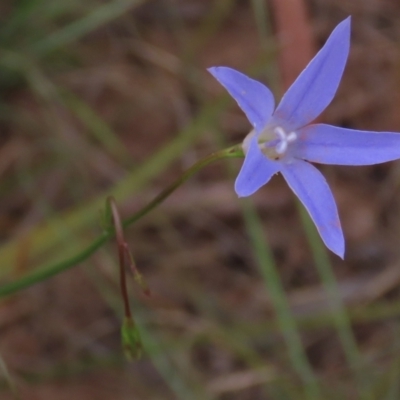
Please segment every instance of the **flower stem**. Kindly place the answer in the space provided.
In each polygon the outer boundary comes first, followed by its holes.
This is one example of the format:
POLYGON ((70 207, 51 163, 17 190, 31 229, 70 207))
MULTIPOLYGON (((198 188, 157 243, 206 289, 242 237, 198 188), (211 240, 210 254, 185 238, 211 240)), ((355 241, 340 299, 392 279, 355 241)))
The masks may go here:
POLYGON ((119 262, 120 274, 120 287, 124 305, 125 315, 126 318, 130 319, 132 315, 131 312, 129 302, 129 297, 127 289, 126 280, 125 264, 126 242, 124 236, 123 229, 118 209, 114 198, 111 196, 107 198, 107 204, 111 210, 117 244, 119 262))
MULTIPOLYGON (((84 249, 77 254, 65 260, 47 265, 14 281, 5 284, 0 287, 0 298, 4 297, 43 281, 64 271, 80 263, 88 258, 100 248, 104 244, 116 235, 115 227, 110 227, 102 233, 91 243, 84 249)), ((166 188, 147 205, 121 223, 123 229, 142 218, 159 205, 192 176, 200 170, 212 162, 227 158, 239 158, 243 157, 243 152, 239 143, 238 145, 213 153, 196 163, 182 174, 182 175, 166 188)))
POLYGON ((230 148, 226 149, 222 151, 211 154, 207 157, 199 161, 190 168, 183 173, 178 179, 165 189, 149 203, 139 211, 130 217, 126 219, 123 223, 124 228, 136 222, 153 209, 167 198, 172 193, 180 186, 188 180, 193 174, 197 172, 204 167, 213 162, 223 158, 234 158, 243 157, 243 153, 241 149, 241 145, 237 145, 230 148))

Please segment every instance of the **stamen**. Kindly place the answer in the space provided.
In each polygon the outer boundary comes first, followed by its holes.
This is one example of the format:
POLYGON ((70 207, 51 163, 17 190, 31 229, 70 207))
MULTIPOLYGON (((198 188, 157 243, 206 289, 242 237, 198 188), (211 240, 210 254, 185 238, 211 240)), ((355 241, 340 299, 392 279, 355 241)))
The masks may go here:
POLYGON ((287 135, 283 128, 278 126, 274 129, 274 133, 279 137, 279 141, 275 148, 276 153, 280 155, 285 153, 287 149, 289 144, 297 139, 297 135, 296 132, 291 132, 287 135))
POLYGON ((287 149, 288 145, 288 141, 285 139, 283 139, 276 145, 275 150, 280 155, 285 153, 287 149))
POLYGON ((279 126, 275 128, 274 131, 279 137, 282 141, 286 140, 286 134, 282 127, 279 127, 279 126))

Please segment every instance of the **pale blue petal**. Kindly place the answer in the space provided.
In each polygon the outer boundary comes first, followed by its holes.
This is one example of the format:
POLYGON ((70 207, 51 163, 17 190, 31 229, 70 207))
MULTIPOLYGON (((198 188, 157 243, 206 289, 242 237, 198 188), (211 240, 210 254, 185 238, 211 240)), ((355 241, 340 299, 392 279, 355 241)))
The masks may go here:
POLYGON ((239 197, 245 197, 251 195, 268 182, 273 175, 279 171, 280 163, 269 160, 261 151, 257 143, 257 138, 254 136, 250 143, 250 145, 243 164, 235 183, 235 190, 239 197))
POLYGON ((298 132, 299 138, 294 149, 294 157, 299 158, 318 163, 341 165, 370 165, 400 159, 400 133, 364 131, 343 128, 322 124, 316 124, 307 126, 298 132))
POLYGON ((336 27, 323 47, 302 72, 283 97, 274 114, 274 118, 278 124, 281 124, 290 130, 295 130, 313 121, 328 105, 332 100, 336 92, 342 76, 349 52, 350 38, 350 16, 336 27))
POLYGON ((290 187, 304 205, 313 220, 322 239, 327 247, 333 252, 342 258, 344 257, 344 239, 338 214, 336 205, 331 191, 323 175, 312 165, 302 160, 297 160, 289 164, 284 164, 281 169, 282 174, 290 187))
POLYGON ((260 132, 269 120, 274 109, 274 98, 271 92, 266 86, 259 82, 250 78, 243 74, 233 69, 226 67, 212 67, 207 70, 225 87, 225 88, 236 101, 258 133, 260 132))

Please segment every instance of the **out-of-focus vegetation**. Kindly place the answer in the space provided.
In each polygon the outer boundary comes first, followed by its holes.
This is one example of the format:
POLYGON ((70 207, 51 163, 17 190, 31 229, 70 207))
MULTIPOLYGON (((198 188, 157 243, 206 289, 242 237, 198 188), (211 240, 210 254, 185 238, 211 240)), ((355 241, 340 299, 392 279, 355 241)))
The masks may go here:
MULTIPOLYGON (((0 399, 253 399, 400 399, 400 234, 400 162, 362 168, 323 167, 337 200, 347 243, 345 262, 327 253, 308 218, 282 180, 277 177, 248 201, 236 199, 232 183, 241 161, 223 162, 207 167, 178 190, 159 208, 125 231, 137 265, 153 293, 148 299, 131 279, 130 288, 132 311, 143 342, 143 358, 130 363, 125 359, 119 336, 124 310, 119 291, 117 254, 114 242, 106 244, 88 260, 48 280, 0 300, 0 399)), ((346 127, 400 132, 400 25, 400 5, 391 0, 305 0, 301 1, 177 0, 52 0, 3 0, 0 5, 0 288, 78 253, 102 232, 101 219, 107 195, 113 194, 124 217, 131 216, 194 162, 212 152, 240 142, 250 129, 247 120, 205 69, 213 65, 227 65, 248 72, 270 86, 279 98, 283 86, 282 71, 301 70, 305 51, 322 45, 334 26, 348 15, 353 15, 351 54, 339 92, 322 118, 327 122, 346 127), (307 38, 296 57, 282 57, 293 36, 307 38), (306 20, 292 8, 295 3, 306 7, 306 20)))

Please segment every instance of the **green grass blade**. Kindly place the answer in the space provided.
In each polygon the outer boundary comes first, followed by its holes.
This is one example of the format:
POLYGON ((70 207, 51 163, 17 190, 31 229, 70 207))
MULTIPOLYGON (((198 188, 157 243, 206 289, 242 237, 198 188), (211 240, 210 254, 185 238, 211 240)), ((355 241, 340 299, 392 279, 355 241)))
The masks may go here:
POLYGON ((365 387, 365 380, 361 371, 362 361, 352 328, 351 321, 340 296, 337 283, 327 251, 312 221, 303 206, 297 200, 297 203, 302 222, 312 251, 317 270, 328 296, 332 309, 333 321, 339 336, 347 361, 354 372, 358 382, 360 394, 363 399, 369 399, 370 395, 365 387))
POLYGON ((269 293, 273 302, 276 311, 279 324, 285 340, 293 367, 301 379, 304 385, 306 396, 309 399, 319 399, 319 387, 314 373, 305 353, 299 333, 297 329, 295 320, 291 313, 287 299, 275 264, 259 218, 252 204, 248 201, 246 201, 243 208, 246 225, 249 233, 254 251, 269 293))
POLYGON ((63 101, 74 113, 86 127, 91 135, 113 155, 116 160, 118 160, 124 164, 131 165, 133 157, 131 156, 123 143, 118 137, 107 123, 84 101, 80 99, 70 91, 63 89, 60 94, 63 101))
POLYGON ((94 9, 90 14, 77 20, 53 33, 33 45, 32 46, 31 50, 38 54, 43 54, 49 52, 73 42, 103 25, 122 15, 129 10, 142 4, 145 0, 115 0, 115 1, 107 3, 94 9))
POLYGON ((390 376, 390 383, 387 395, 384 400, 396 400, 400 398, 400 378, 399 380, 400 372, 400 357, 396 357, 391 367, 388 372, 390 376))
POLYGON ((18 6, 13 9, 6 20, 2 24, 0 31, 0 38, 1 42, 6 41, 8 37, 18 30, 24 25, 34 12, 41 8, 46 0, 32 0, 28 1, 20 1, 18 6))
POLYGON ((271 31, 269 24, 270 19, 267 14, 267 6, 265 0, 252 0, 252 6, 254 11, 254 15, 256 22, 257 29, 263 46, 265 41, 268 37, 271 31))

